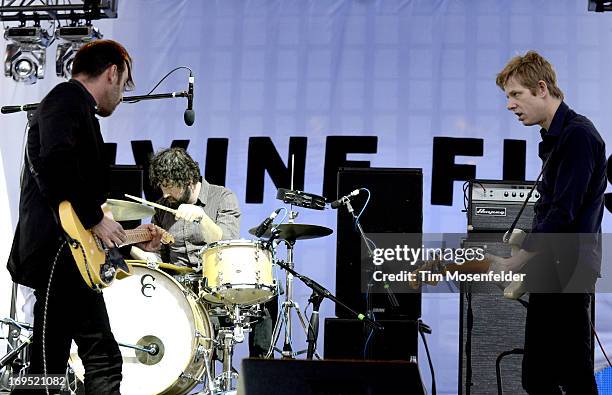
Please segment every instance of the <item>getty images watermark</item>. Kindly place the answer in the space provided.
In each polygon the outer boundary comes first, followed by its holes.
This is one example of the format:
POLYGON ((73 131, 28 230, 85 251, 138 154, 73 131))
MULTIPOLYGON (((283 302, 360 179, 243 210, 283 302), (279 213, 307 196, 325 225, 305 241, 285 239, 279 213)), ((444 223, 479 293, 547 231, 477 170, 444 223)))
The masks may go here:
MULTIPOLYGON (((528 292, 549 293, 612 293, 612 269, 608 264, 612 259, 612 234, 587 233, 529 234, 522 237, 510 237, 509 242, 504 242, 501 234, 413 234, 379 233, 366 235, 369 241, 361 243, 361 291, 365 293, 384 293, 437 292, 457 293, 463 288, 473 293, 503 294, 506 298, 516 298, 528 292), (520 251, 526 241, 529 248, 529 254, 520 251), (499 257, 514 257, 510 262, 499 257), (525 264, 516 265, 526 257, 525 264)), ((353 257, 340 257, 352 263, 353 257)))
POLYGON ((418 249, 405 244, 389 248, 373 248, 372 262, 375 267, 380 267, 386 263, 401 264, 412 266, 412 268, 393 273, 386 272, 381 269, 372 271, 372 279, 377 282, 412 282, 435 283, 445 281, 474 281, 495 282, 522 281, 525 274, 502 271, 496 272, 490 269, 490 263, 486 256, 484 248, 477 247, 457 248, 429 248, 422 245, 418 249), (489 266, 488 270, 483 267, 489 266))
MULTIPOLYGON (((484 292, 491 292, 488 288, 504 289, 511 284, 522 282, 525 277, 524 273, 500 269, 491 263, 489 246, 465 244, 462 240, 466 235, 454 234, 387 234, 368 234, 368 243, 362 243, 362 268, 361 283, 363 292, 378 293, 397 293, 420 292, 424 285, 436 285, 440 283, 453 284, 444 288, 442 292, 456 292, 459 283, 479 284, 484 292)), ((498 255, 510 256, 510 245, 504 245, 497 251, 492 251, 498 255)))

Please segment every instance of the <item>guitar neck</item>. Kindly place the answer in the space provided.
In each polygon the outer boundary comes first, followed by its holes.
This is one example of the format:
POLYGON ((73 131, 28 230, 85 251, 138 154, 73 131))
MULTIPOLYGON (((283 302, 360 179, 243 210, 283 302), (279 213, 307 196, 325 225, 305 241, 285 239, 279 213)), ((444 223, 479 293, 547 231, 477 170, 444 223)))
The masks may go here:
POLYGON ((128 245, 134 244, 151 240, 152 238, 151 232, 145 229, 135 229, 131 230, 125 230, 127 238, 123 246, 128 245))
POLYGON ((470 273, 488 273, 491 263, 491 262, 488 258, 483 260, 468 260, 462 264, 457 264, 453 263, 444 265, 444 270, 449 272, 470 273))

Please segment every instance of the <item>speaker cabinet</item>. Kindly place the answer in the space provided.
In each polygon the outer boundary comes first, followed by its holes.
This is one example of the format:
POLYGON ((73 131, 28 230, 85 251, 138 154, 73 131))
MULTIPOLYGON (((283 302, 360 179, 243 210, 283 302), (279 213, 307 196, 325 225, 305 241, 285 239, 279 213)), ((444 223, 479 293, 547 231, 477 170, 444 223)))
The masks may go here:
POLYGON ((360 359, 417 361, 418 349, 418 336, 416 322, 409 320, 378 320, 385 330, 372 332, 362 321, 355 319, 325 318, 325 335, 324 358, 329 359, 349 359, 356 360, 360 359))
MULTIPOLYGON (((370 189, 371 197, 367 207, 359 220, 365 233, 422 233, 422 210, 423 178, 421 169, 384 168, 340 168, 338 172, 338 197, 343 196, 358 188, 370 189)), ((366 311, 366 295, 363 291, 361 278, 363 269, 361 251, 361 238, 354 226, 354 220, 345 207, 339 207, 337 217, 336 295, 352 308, 362 312, 366 311)), ((399 293, 395 295, 399 305, 395 307, 386 293, 373 293, 369 296, 371 305, 377 319, 415 319, 421 316, 421 295, 417 293, 399 293)), ((366 203, 367 193, 361 193, 350 200, 357 214, 366 203)), ((335 315, 342 318, 352 318, 341 307, 336 306, 335 315)))
POLYGON ((370 395, 407 394, 423 395, 425 394, 417 363, 394 361, 369 361, 295 360, 243 359, 238 394, 251 395, 283 395, 287 394, 298 395, 370 395))

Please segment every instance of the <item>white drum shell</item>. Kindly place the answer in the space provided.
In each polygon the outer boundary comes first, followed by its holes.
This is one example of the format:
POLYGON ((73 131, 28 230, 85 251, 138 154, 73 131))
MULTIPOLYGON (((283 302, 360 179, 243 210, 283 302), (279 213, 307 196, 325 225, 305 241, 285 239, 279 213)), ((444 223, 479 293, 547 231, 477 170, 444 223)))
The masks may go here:
MULTIPOLYGON (((206 347, 210 352, 212 343, 205 339, 213 337, 213 329, 206 311, 196 300, 195 296, 167 274, 140 264, 133 264, 133 275, 124 279, 115 281, 110 287, 104 290, 104 296, 114 337, 119 343, 136 344, 146 336, 153 336, 161 340, 164 354, 159 362, 149 365, 140 362, 134 349, 120 347, 123 358, 123 379, 121 385, 121 393, 132 395, 169 394, 185 394, 197 384, 194 380, 186 377, 199 378, 204 374, 205 364, 202 352, 206 347)), ((82 380, 84 376, 84 370, 73 343, 70 362, 77 376, 82 380)))
POLYGON ((211 244, 201 252, 202 272, 208 286, 213 291, 202 296, 211 303, 246 305, 262 303, 270 299, 275 293, 276 287, 272 267, 273 259, 272 254, 269 250, 264 248, 261 242, 248 240, 229 240, 211 244))

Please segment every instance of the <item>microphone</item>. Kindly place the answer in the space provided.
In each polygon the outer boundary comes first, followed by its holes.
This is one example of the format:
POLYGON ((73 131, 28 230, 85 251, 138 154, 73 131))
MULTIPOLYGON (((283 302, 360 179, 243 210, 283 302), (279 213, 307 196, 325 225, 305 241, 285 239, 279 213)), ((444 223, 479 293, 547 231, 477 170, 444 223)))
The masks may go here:
POLYGON ((345 202, 351 198, 352 197, 356 196, 360 193, 360 189, 356 189, 350 193, 336 200, 331 203, 331 209, 335 209, 345 204, 345 202))
POLYGON ((187 96, 188 103, 187 108, 184 113, 184 121, 187 126, 193 126, 195 119, 195 113, 193 109, 194 85, 194 77, 190 72, 189 78, 189 82, 187 96))
POLYGON ((29 111, 36 110, 38 106, 38 102, 33 104, 18 105, 10 106, 4 106, 0 108, 0 112, 3 114, 7 114, 12 113, 23 111, 29 111))
POLYGON ((254 235, 259 238, 260 237, 269 229, 273 221, 280 212, 282 209, 280 208, 278 209, 277 209, 258 226, 256 230, 254 235))

